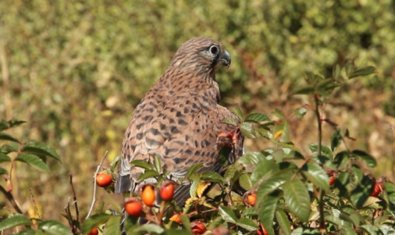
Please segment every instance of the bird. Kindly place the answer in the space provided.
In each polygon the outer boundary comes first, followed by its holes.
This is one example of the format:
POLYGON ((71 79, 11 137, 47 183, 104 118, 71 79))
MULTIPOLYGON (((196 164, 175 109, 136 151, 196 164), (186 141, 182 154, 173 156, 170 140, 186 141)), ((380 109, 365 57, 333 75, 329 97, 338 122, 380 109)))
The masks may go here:
MULTIPOLYGON (((221 97, 218 83, 216 79, 216 72, 223 67, 229 67, 231 63, 231 56, 224 48, 222 44, 209 38, 203 37, 197 37, 189 40, 182 44, 175 53, 168 67, 160 78, 145 95, 135 109, 133 113, 123 139, 121 155, 115 187, 115 193, 136 192, 142 183, 137 180, 145 169, 129 164, 133 160, 140 160, 151 161, 153 157, 158 156, 161 163, 173 180, 183 179, 190 168, 196 164, 201 164, 200 172, 211 171, 220 171, 224 169, 224 164, 232 163, 243 153, 243 137, 239 129, 240 118, 225 107, 219 104, 221 97), (220 150, 229 146, 232 150, 228 157, 227 162, 220 161, 220 150)), ((178 187, 175 194, 176 201, 185 201, 189 191, 187 187, 178 187)), ((152 183, 151 179, 145 179, 143 183, 152 183)))

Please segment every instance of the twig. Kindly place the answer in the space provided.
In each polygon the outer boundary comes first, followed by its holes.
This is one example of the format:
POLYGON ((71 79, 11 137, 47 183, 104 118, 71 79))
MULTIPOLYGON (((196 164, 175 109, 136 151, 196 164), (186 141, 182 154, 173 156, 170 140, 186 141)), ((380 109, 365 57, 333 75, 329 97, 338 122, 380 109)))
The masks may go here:
POLYGON ((85 220, 89 218, 93 210, 94 206, 96 202, 96 195, 97 191, 96 178, 97 175, 101 169, 102 166, 104 162, 107 157, 108 153, 108 151, 106 151, 103 158, 102 159, 100 163, 97 167, 96 171, 93 178, 93 192, 92 199, 91 203, 90 208, 87 215, 86 214, 85 220))
POLYGON ((11 192, 7 191, 4 187, 0 185, 0 190, 5 196, 10 203, 13 207, 18 213, 23 214, 23 212, 20 208, 17 202, 11 192))
POLYGON ((70 184, 73 194, 73 203, 75 208, 76 220, 79 224, 79 211, 77 198, 75 190, 73 183, 73 179, 71 174, 70 173, 69 180, 70 184))
MULTIPOLYGON (((321 155, 322 147, 322 121, 319 107, 320 103, 319 97, 316 93, 314 96, 315 109, 315 113, 318 126, 318 134, 317 139, 318 137, 318 144, 317 153, 318 159, 321 155)), ((325 193, 321 188, 320 191, 319 206, 320 224, 320 228, 321 234, 325 234, 326 230, 324 212, 324 203, 323 199, 325 195, 325 193)))

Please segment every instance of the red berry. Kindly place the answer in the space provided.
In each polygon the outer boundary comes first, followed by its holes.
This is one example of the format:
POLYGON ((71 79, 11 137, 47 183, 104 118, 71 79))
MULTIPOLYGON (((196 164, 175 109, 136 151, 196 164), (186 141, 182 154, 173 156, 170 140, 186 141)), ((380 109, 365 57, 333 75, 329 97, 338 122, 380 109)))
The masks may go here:
POLYGON ((146 184, 148 185, 143 186, 142 190, 141 197, 145 205, 152 207, 154 205, 156 197, 154 187, 153 185, 146 184))
POLYGON ((337 174, 336 173, 334 170, 327 170, 327 175, 328 173, 329 178, 328 182, 331 187, 334 183, 335 183, 337 174))
POLYGON ((261 224, 259 229, 256 231, 258 235, 268 235, 269 234, 262 224, 261 224))
POLYGON ((167 182, 169 183, 165 183, 160 189, 160 195, 161 199, 165 201, 169 201, 173 199, 175 188, 175 183, 173 182, 167 182))
POLYGON ((105 187, 109 186, 112 182, 112 175, 106 172, 101 172, 96 175, 96 181, 97 185, 101 187, 105 187))
POLYGON ((89 231, 88 235, 98 235, 99 231, 98 233, 98 228, 96 227, 94 227, 89 231))
POLYGON ((205 224, 201 221, 193 221, 191 224, 191 229, 193 234, 195 235, 199 235, 205 233, 207 229, 206 228, 205 224))
POLYGON ((383 185, 384 183, 382 178, 378 178, 380 179, 377 179, 373 185, 373 191, 372 191, 370 196, 377 197, 383 190, 384 185, 383 185))
POLYGON ((125 202, 124 207, 124 208, 128 215, 135 217, 137 217, 141 215, 143 209, 142 204, 140 201, 134 198, 131 198, 125 202))

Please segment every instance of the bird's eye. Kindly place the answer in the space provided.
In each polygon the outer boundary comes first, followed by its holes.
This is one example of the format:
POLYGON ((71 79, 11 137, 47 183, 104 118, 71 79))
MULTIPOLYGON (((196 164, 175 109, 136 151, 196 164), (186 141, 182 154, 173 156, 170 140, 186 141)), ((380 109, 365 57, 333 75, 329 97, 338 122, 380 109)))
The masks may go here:
POLYGON ((209 52, 213 55, 215 56, 219 53, 219 49, 218 46, 214 45, 213 45, 209 48, 209 52))

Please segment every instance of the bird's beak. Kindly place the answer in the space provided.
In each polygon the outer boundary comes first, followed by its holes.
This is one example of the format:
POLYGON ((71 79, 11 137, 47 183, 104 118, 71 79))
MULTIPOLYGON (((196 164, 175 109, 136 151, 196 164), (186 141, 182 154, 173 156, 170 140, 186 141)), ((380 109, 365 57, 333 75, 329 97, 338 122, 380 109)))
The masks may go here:
POLYGON ((220 60, 224 66, 225 66, 229 67, 231 63, 231 57, 228 51, 224 50, 220 58, 220 60))

